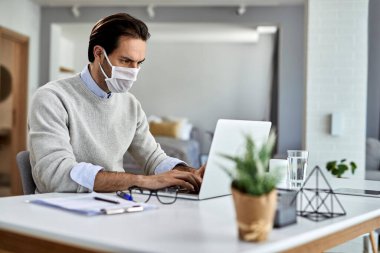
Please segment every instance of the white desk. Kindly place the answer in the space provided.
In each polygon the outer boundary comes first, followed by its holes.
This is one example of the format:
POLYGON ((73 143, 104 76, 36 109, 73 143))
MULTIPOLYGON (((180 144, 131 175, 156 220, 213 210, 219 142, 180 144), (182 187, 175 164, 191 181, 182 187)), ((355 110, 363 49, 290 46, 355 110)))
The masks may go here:
MULTIPOLYGON (((53 193, 52 194, 21 196, 4 198, 0 198, 0 249, 20 251, 33 250, 37 252, 50 251, 54 248, 55 252, 86 252, 102 251, 125 252, 268 252, 320 252, 372 230, 380 225, 380 198, 359 197, 338 195, 347 212, 346 216, 327 220, 322 222, 313 222, 303 218, 298 218, 298 224, 274 230, 266 242, 258 244, 242 242, 238 240, 233 204, 231 196, 201 201, 178 200, 175 204, 166 206, 162 205, 156 210, 137 213, 106 216, 87 217, 33 204, 25 203, 25 200, 44 197, 45 198, 64 195, 53 193)), ((380 182, 370 181, 364 181, 356 188, 363 187, 370 189, 380 189, 380 182)), ((336 185, 348 187, 353 187, 349 180, 340 180, 336 185)))

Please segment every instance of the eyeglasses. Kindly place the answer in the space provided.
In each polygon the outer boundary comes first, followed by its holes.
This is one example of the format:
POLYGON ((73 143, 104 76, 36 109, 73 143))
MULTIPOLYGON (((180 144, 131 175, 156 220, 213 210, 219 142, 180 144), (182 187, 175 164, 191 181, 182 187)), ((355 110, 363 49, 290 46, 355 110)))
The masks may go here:
POLYGON ((129 188, 129 193, 132 198, 133 199, 137 198, 136 199, 142 202, 146 203, 151 199, 152 195, 155 195, 158 201, 162 204, 166 204, 166 205, 175 203, 177 199, 178 193, 180 191, 180 187, 178 186, 172 186, 174 187, 170 187, 158 190, 151 190, 138 187, 133 187, 129 188), (169 196, 168 197, 160 196, 156 192, 164 193, 169 196))

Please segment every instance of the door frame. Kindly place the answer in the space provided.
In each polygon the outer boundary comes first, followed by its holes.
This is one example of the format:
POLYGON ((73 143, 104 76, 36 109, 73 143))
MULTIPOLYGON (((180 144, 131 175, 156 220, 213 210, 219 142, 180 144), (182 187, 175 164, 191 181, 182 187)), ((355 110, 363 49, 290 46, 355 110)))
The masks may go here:
MULTIPOLYGON (((12 119, 11 140, 11 166, 10 164, 11 192, 12 195, 19 195, 23 194, 20 174, 17 166, 16 159, 17 153, 23 150, 26 150, 27 136, 27 113, 28 91, 28 71, 29 49, 29 37, 18 33, 9 29, 0 26, 0 38, 4 38, 11 40, 17 43, 21 46, 21 50, 19 56, 21 64, 19 65, 20 82, 17 87, 16 92, 13 93, 12 119)), ((1 47, 1 39, 0 40, 0 49, 1 47)))

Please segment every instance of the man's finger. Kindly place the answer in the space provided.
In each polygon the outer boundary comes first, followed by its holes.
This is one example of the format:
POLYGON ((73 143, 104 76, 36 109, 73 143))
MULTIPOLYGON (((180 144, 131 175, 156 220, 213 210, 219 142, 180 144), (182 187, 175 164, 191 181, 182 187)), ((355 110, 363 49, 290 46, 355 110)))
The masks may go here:
POLYGON ((199 175, 200 175, 201 178, 203 178, 206 166, 206 165, 207 164, 203 165, 195 172, 199 175))
POLYGON ((195 190, 195 191, 199 191, 200 185, 201 183, 200 178, 193 174, 189 172, 184 172, 182 173, 177 173, 175 176, 176 178, 184 180, 190 183, 194 186, 195 190))
POLYGON ((175 179, 175 182, 174 180, 173 185, 176 185, 182 187, 180 188, 184 188, 190 191, 195 191, 195 189, 193 185, 188 182, 184 180, 179 179, 175 179))
POLYGON ((191 183, 194 187, 196 192, 198 192, 200 188, 201 182, 201 181, 200 177, 192 173, 188 173, 187 176, 187 181, 191 183))

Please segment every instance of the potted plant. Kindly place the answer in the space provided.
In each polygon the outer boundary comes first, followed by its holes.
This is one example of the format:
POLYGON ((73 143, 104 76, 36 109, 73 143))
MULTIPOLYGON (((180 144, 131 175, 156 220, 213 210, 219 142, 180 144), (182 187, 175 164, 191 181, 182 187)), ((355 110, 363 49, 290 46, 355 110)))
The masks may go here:
POLYGON ((232 193, 237 217, 239 238, 246 241, 253 241, 257 242, 266 240, 268 235, 272 229, 277 202, 276 185, 280 179, 277 175, 273 175, 267 172, 276 137, 272 131, 267 142, 260 147, 256 145, 251 136, 245 135, 245 147, 244 154, 240 156, 233 156, 222 154, 222 157, 233 161, 235 165, 234 169, 222 167, 232 179, 232 193))
POLYGON ((342 159, 338 164, 338 161, 333 161, 327 162, 326 167, 326 168, 330 173, 338 178, 341 178, 344 173, 348 170, 350 169, 352 174, 354 174, 357 167, 356 163, 352 161, 349 164, 346 159, 342 159))

